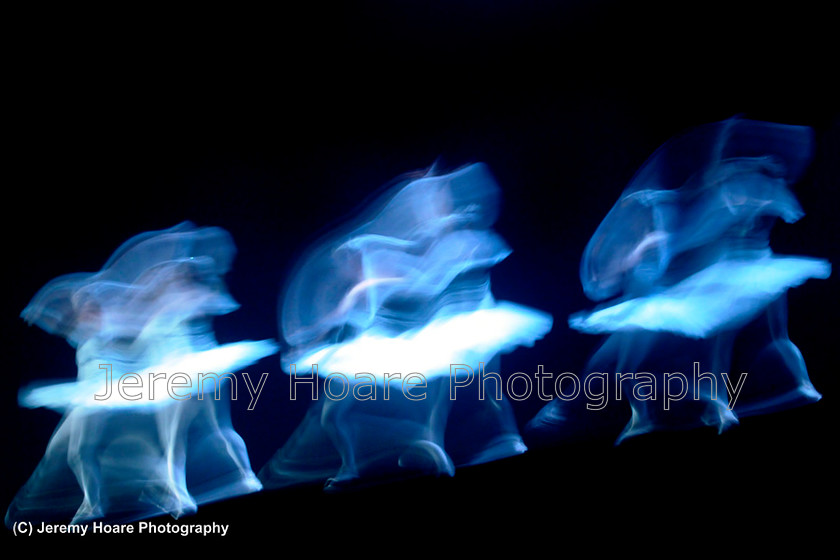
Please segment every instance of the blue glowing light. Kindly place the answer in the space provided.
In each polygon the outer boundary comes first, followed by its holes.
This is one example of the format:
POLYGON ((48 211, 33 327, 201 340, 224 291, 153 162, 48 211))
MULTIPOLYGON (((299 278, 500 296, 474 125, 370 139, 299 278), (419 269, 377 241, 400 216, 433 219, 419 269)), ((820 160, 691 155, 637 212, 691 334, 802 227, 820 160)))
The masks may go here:
MULTIPOLYGON (((489 273, 512 252, 493 227, 500 211, 499 188, 485 164, 473 164, 446 174, 431 171, 406 176, 344 227, 313 244, 291 272, 280 299, 279 328, 286 345, 280 360, 293 392, 313 401, 301 423, 256 477, 243 440, 230 423, 229 401, 236 398, 236 371, 279 351, 271 339, 217 344, 211 319, 239 308, 222 281, 236 252, 231 237, 222 229, 183 223, 167 230, 144 233, 125 242, 98 272, 63 275, 44 286, 20 315, 27 322, 66 339, 76 351, 76 380, 39 381, 19 391, 20 406, 55 409, 64 415, 36 469, 9 508, 5 520, 133 520, 165 513, 176 517, 196 511, 199 504, 260 490, 314 482, 334 490, 420 475, 453 475, 458 467, 497 460, 527 451, 509 402, 501 392, 500 356, 543 339, 552 328, 552 316, 516 303, 494 299, 489 273), (480 378, 486 374, 499 392, 488 396, 480 378)), ((810 280, 830 277, 830 263, 814 257, 776 255, 769 247, 769 233, 776 220, 794 223, 805 214, 790 189, 807 168, 814 147, 809 128, 732 119, 700 127, 665 144, 642 166, 593 235, 580 259, 582 290, 598 307, 569 317, 573 330, 606 336, 584 368, 605 386, 602 405, 564 395, 560 375, 555 396, 525 428, 534 442, 587 438, 601 433, 620 441, 647 432, 710 426, 721 432, 745 416, 801 405, 822 398, 809 378, 803 357, 787 335, 786 292, 810 280), (678 397, 655 403, 657 387, 670 391, 677 380, 678 397), (605 398, 612 373, 617 376, 616 398, 605 398)), ((264 385, 241 373, 254 403, 264 385)))
POLYGON ((238 306, 225 289, 221 277, 228 271, 235 249, 229 235, 219 228, 199 228, 185 222, 167 230, 145 233, 125 242, 98 273, 76 273, 56 278, 39 291, 21 315, 28 322, 63 337, 76 349, 78 376, 75 382, 60 382, 23 389, 19 398, 24 406, 53 408, 65 414, 49 443, 45 455, 8 510, 5 521, 73 518, 74 524, 101 517, 128 520, 168 513, 176 517, 196 510, 198 504, 258 490, 262 487, 251 469, 244 442, 230 425, 228 400, 202 393, 217 390, 214 383, 198 384, 200 373, 233 371, 278 351, 272 341, 248 341, 218 346, 211 327, 211 317, 233 311, 238 306), (154 376, 181 375, 179 383, 153 394, 154 376), (133 376, 129 389, 119 394, 105 383, 111 375, 113 380, 133 376))
POLYGON ((387 478, 419 474, 452 474, 456 465, 484 462, 525 451, 507 400, 450 399, 448 381, 453 363, 477 369, 483 364, 498 368, 498 356, 522 345, 532 345, 552 328, 550 315, 510 303, 495 301, 490 290, 489 270, 511 252, 491 227, 498 213, 498 187, 485 165, 475 164, 444 175, 413 175, 395 186, 351 225, 309 249, 282 298, 281 329, 291 349, 283 355, 284 367, 309 375, 313 363, 321 377, 340 371, 351 385, 361 372, 371 375, 379 385, 389 385, 386 374, 419 374, 423 380, 423 399, 392 391, 389 400, 319 399, 289 441, 259 473, 268 487, 327 480, 331 489, 387 478), (444 445, 444 432, 450 427, 449 439, 469 434, 472 446, 444 445), (467 420, 452 427, 446 418, 460 411, 467 420))
POLYGON ((581 280, 585 293, 594 301, 617 297, 593 311, 572 315, 569 326, 584 332, 610 335, 587 363, 587 372, 650 372, 661 387, 671 374, 711 367, 703 383, 686 383, 683 399, 668 411, 639 392, 637 380, 621 381, 629 410, 619 404, 608 414, 594 414, 581 403, 557 400, 548 405, 529 423, 528 432, 536 437, 564 439, 599 430, 609 433, 626 423, 617 440, 655 430, 710 425, 722 430, 736 422, 738 417, 806 403, 821 398, 809 380, 802 356, 787 336, 785 292, 809 279, 829 277, 830 263, 819 259, 776 255, 769 249, 769 232, 776 218, 792 223, 804 215, 789 186, 799 178, 811 158, 812 136, 809 128, 735 119, 700 127, 665 144, 643 165, 588 243, 581 262, 581 280), (736 362, 747 375, 732 409, 716 392, 727 383, 736 362))

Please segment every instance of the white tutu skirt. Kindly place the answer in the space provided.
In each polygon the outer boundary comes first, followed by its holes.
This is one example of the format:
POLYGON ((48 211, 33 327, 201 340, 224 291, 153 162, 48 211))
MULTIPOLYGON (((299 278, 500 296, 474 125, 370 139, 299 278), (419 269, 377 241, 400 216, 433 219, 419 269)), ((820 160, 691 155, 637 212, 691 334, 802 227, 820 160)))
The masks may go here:
POLYGON ((99 360, 99 375, 88 373, 87 378, 69 382, 48 382, 25 387, 19 394, 19 405, 29 408, 43 407, 61 411, 72 409, 84 409, 160 407, 198 396, 199 392, 215 392, 216 388, 212 376, 205 379, 203 374, 214 373, 220 376, 226 373, 237 374, 239 369, 277 352, 278 347, 272 340, 233 342, 205 350, 176 355, 138 371, 122 371, 121 367, 107 359, 99 360), (134 374, 124 393, 130 398, 121 395, 117 387, 120 377, 129 373, 134 374), (177 398, 171 397, 166 387, 168 379, 177 373, 184 375, 172 390, 177 398), (162 373, 166 375, 155 379, 151 375, 162 373), (105 376, 110 369, 110 379, 105 376))
POLYGON ((488 364, 494 356, 509 352, 518 346, 531 346, 551 329, 553 319, 548 314, 522 306, 502 301, 491 307, 435 319, 422 327, 392 337, 367 332, 348 342, 329 346, 300 359, 295 369, 310 372, 310 367, 317 364, 319 376, 325 377, 333 373, 340 373, 352 380, 356 373, 365 372, 373 375, 379 383, 383 382, 385 373, 419 373, 427 379, 450 375, 453 365, 466 365, 477 371, 480 363, 488 364))
POLYGON ((573 315, 569 322, 571 327, 586 333, 598 334, 637 330, 672 333, 693 338, 705 338, 718 331, 740 327, 747 323, 790 288, 798 286, 812 278, 826 279, 832 269, 827 261, 811 258, 766 256, 752 259, 731 259, 720 261, 670 287, 651 295, 626 300, 594 311, 573 315))

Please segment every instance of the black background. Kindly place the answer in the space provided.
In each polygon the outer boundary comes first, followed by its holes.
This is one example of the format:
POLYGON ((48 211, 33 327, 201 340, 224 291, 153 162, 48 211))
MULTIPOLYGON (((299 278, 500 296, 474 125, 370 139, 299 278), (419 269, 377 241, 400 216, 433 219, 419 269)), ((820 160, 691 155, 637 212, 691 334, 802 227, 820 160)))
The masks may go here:
MULTIPOLYGON (((555 329, 532 349, 520 349, 502 360, 502 372, 580 371, 600 340, 567 329, 568 314, 591 307, 579 287, 578 268, 583 247, 635 171, 662 142, 689 127, 734 116, 812 126, 818 139, 815 161, 796 191, 807 217, 774 230, 773 247, 779 253, 824 257, 837 264, 838 142, 836 90, 828 83, 836 62, 824 13, 803 7, 597 2, 459 2, 363 2, 350 7, 275 8, 271 11, 49 11, 16 15, 5 75, 7 155, 3 228, 9 255, 1 319, 8 366, 1 395, 5 417, 4 508, 35 467, 59 418, 51 411, 17 409, 16 390, 29 380, 75 376, 73 350, 62 340, 26 326, 17 316, 39 287, 62 273, 98 270, 116 247, 132 235, 186 221, 227 228, 240 250, 227 280, 242 309, 215 322, 221 342, 277 337, 277 295, 301 250, 392 178, 437 162, 447 169, 483 160, 502 186, 504 202, 497 229, 515 252, 492 273, 495 296, 551 312, 555 329)), ((834 420, 837 278, 810 282, 790 293, 790 331, 824 400, 804 408, 748 419, 723 435, 702 431, 645 436, 616 447, 608 440, 532 450, 520 457, 459 471, 453 479, 414 480, 336 496, 311 488, 262 493, 202 507, 183 523, 230 523, 229 541, 268 541, 283 550, 295 543, 318 550, 445 547, 469 551, 509 541, 527 553, 545 545, 559 555, 579 545, 590 551, 675 551, 674 546, 717 548, 726 535, 748 547, 810 542, 828 535, 822 508, 834 508, 834 420)), ((272 375, 254 412, 234 402, 233 424, 246 441, 255 471, 280 447, 306 410, 306 402, 288 403, 288 382, 275 356, 259 364, 272 375)), ((539 409, 540 402, 517 403, 516 414, 522 424, 539 409)))

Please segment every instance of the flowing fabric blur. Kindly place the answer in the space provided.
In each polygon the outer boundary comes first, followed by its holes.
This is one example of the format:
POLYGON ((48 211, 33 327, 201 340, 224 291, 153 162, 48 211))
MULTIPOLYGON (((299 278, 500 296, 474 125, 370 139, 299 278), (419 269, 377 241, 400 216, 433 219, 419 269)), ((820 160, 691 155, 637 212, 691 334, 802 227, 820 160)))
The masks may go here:
POLYGON ((403 177, 345 227, 314 244, 299 262, 281 298, 280 329, 290 349, 281 355, 285 371, 295 378, 319 376, 328 380, 297 430, 259 474, 267 488, 306 483, 325 483, 326 489, 333 490, 420 475, 453 475, 456 466, 480 463, 515 455, 526 451, 509 403, 504 399, 479 399, 475 390, 451 394, 451 383, 483 367, 498 372, 499 356, 522 345, 531 345, 551 330, 552 318, 546 313, 494 298, 490 286, 490 269, 509 255, 511 250, 491 228, 499 213, 499 189, 487 166, 477 163, 443 175, 430 172, 403 177), (405 391, 405 377, 412 374, 420 387, 405 391), (328 385, 336 379, 345 385, 342 391, 328 385), (334 399, 324 392, 345 395, 334 399))
POLYGON ((229 414, 229 379, 221 378, 203 386, 208 394, 197 391, 199 373, 213 372, 223 374, 254 363, 278 350, 273 341, 248 341, 218 345, 212 329, 212 317, 234 311, 238 306, 221 280, 230 267, 236 249, 228 232, 214 227, 198 228, 187 221, 166 230, 149 232, 132 237, 115 252, 99 272, 67 274, 44 285, 21 314, 27 322, 66 339, 76 350, 77 379, 42 383, 22 389, 19 402, 26 407, 48 407, 64 414, 49 443, 42 461, 7 510, 6 524, 21 520, 71 520, 75 523, 106 517, 111 520, 132 520, 168 513, 175 517, 196 511, 198 504, 259 490, 262 486, 252 471, 244 442, 232 427, 229 414), (154 385, 153 375, 179 374, 192 382, 175 395, 123 391, 126 398, 106 385, 128 374, 148 388, 154 385))
POLYGON ((608 435, 622 439, 652 431, 711 426, 723 431, 741 416, 763 413, 816 401, 821 397, 810 381, 802 355, 787 335, 786 291, 812 278, 823 279, 830 275, 830 263, 819 258, 775 255, 769 245, 770 229, 778 219, 793 224, 804 214, 791 189, 811 161, 814 136, 809 128, 734 118, 701 126, 667 142, 645 162, 595 232, 583 253, 580 275, 585 294, 594 301, 608 301, 592 311, 573 314, 569 326, 585 333, 608 335, 586 365, 586 372, 645 372, 646 380, 627 378, 620 382, 623 399, 600 411, 589 410, 581 400, 554 399, 529 423, 526 433, 535 440, 554 441, 608 435), (651 387, 667 385, 669 373, 680 372, 691 376, 696 363, 702 366, 701 383, 686 382, 682 398, 667 408, 652 395, 651 387), (743 380, 731 409, 727 395, 730 377, 743 380))

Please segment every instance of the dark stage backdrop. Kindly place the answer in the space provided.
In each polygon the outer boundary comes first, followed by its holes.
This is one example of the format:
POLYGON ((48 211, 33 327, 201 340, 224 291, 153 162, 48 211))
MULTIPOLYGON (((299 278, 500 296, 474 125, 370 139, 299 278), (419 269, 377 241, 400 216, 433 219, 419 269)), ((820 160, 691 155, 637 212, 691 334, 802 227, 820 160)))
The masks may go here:
MULTIPOLYGON (((396 176, 436 164, 447 170, 478 161, 487 163, 503 190, 503 208, 496 228, 514 251, 492 274, 494 295, 552 313, 554 330, 534 347, 503 356, 500 373, 582 371, 601 338, 569 330, 567 315, 590 308, 577 274, 584 245, 640 165, 664 141, 690 127, 735 116, 814 127, 817 143, 815 161, 795 191, 807 215, 797 224, 775 226, 772 245, 778 253, 838 259, 838 140, 836 92, 827 83, 836 66, 824 27, 825 14, 804 9, 718 6, 710 3, 528 2, 391 2, 265 10, 119 13, 72 10, 20 15, 6 73, 6 172, 3 228, 7 254, 2 312, 4 355, 8 360, 2 388, 4 509, 35 468, 60 417, 55 412, 17 408, 17 388, 33 380, 75 376, 74 352, 63 340, 24 325, 18 314, 41 286, 62 273, 98 270, 114 249, 132 235, 186 221, 228 229, 239 249, 227 282, 241 309, 214 322, 222 342, 278 337, 277 298, 286 276, 305 247, 396 176)), ((800 347, 822 401, 802 408, 748 419, 722 435, 703 430, 645 436, 615 447, 606 439, 531 450, 523 456, 458 471, 453 479, 422 479, 327 496, 316 487, 262 493, 202 507, 181 523, 230 523, 229 539, 274 542, 280 555, 299 542, 310 551, 450 549, 467 553, 511 541, 527 554, 542 546, 559 555, 577 544, 591 551, 677 551, 673 546, 723 548, 726 535, 737 536, 745 547, 826 537, 822 508, 833 508, 836 439, 831 428, 836 410, 837 275, 826 281, 813 280, 789 293, 790 338, 800 347)), ((288 400, 288 382, 275 355, 250 369, 271 373, 255 411, 233 403, 233 425, 246 441, 255 471, 281 446, 307 410, 307 402, 288 400)), ((536 399, 514 404, 518 421, 523 425, 543 404, 536 399)))

